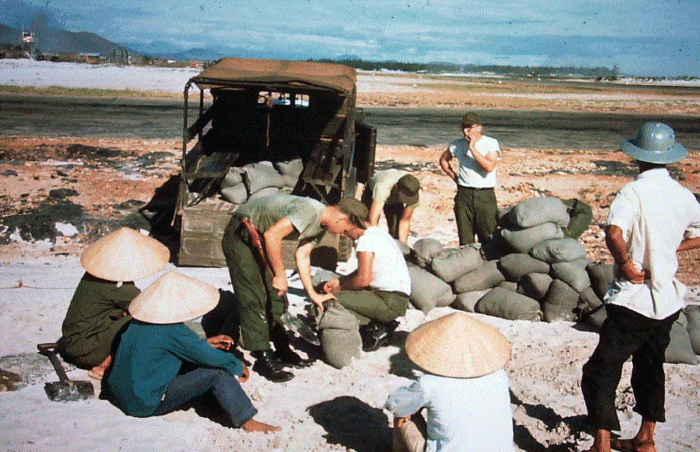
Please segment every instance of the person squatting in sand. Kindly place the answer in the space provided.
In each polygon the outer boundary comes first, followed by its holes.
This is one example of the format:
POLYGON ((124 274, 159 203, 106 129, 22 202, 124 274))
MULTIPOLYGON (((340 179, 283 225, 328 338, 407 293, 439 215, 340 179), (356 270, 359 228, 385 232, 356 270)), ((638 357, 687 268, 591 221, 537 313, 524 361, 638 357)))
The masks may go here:
POLYGON ((581 386, 590 422, 596 429, 591 452, 608 452, 612 449, 624 451, 655 452, 654 436, 656 423, 665 421, 665 375, 664 370, 665 350, 670 342, 670 330, 684 304, 685 287, 675 277, 678 266, 676 251, 700 247, 700 205, 693 194, 670 177, 665 165, 679 161, 685 157, 686 149, 675 141, 674 130, 662 123, 648 122, 641 127, 636 136, 622 143, 621 150, 637 161, 639 175, 619 191, 610 207, 606 229, 606 244, 616 264, 616 277, 605 297, 606 319, 602 326, 599 342, 588 362, 584 365, 581 386), (635 399, 634 410, 642 416, 641 428, 633 439, 611 439, 611 431, 621 429, 615 408, 615 392, 620 381, 623 365, 631 355, 633 365, 631 383, 635 399))
POLYGON ((159 271, 167 264, 170 255, 168 249, 158 241, 129 228, 120 229, 98 240, 85 249, 81 257, 81 264, 86 271, 75 290, 62 325, 62 337, 59 343, 59 350, 66 361, 73 363, 79 367, 89 369, 88 373, 92 378, 101 379, 111 364, 119 337, 131 319, 128 310, 129 304, 140 292, 133 281, 147 277, 159 271))
MULTIPOLYGON (((394 330, 398 327, 397 318, 405 315, 411 290, 411 281, 405 259, 395 239, 386 231, 377 226, 367 226, 368 212, 365 205, 353 199, 348 201, 348 208, 358 222, 346 234, 356 241, 355 247, 357 255, 357 269, 348 275, 332 279, 324 284, 323 291, 352 313, 359 320, 363 351, 372 351, 388 343, 394 330)), ((318 308, 323 310, 323 305, 317 303, 318 308)))
POLYGON ((473 243, 476 234, 480 243, 489 242, 497 226, 497 202, 495 193, 496 179, 496 168, 501 155, 500 147, 496 139, 482 134, 483 129, 481 117, 472 111, 464 115, 461 124, 463 137, 451 142, 438 161, 442 169, 457 184, 457 193, 454 199, 454 209, 458 232, 460 246, 473 243), (455 157, 458 161, 458 172, 454 171, 449 163, 455 157))
POLYGON ((248 380, 249 372, 246 366, 231 353, 227 353, 234 341, 230 337, 223 335, 202 339, 183 323, 202 316, 217 306, 220 296, 216 288, 204 282, 173 272, 168 272, 159 278, 134 299, 129 308, 133 319, 122 337, 108 381, 107 388, 118 407, 128 415, 143 417, 165 414, 192 400, 211 392, 228 416, 232 425, 248 431, 278 432, 281 428, 253 420, 257 412, 240 385, 248 380))
POLYGON ((425 371, 411 386, 400 388, 388 397, 385 408, 394 415, 394 431, 393 452, 437 452, 441 451, 480 452, 514 452, 513 424, 507 375, 503 368, 511 357, 511 348, 506 338, 496 329, 462 312, 456 312, 424 324, 409 333, 406 339, 405 350, 410 360, 425 371), (420 414, 423 408, 427 409, 427 420, 420 414))
POLYGON ((295 259, 301 282, 315 304, 320 305, 330 296, 316 293, 311 282, 311 251, 327 231, 332 233, 343 234, 352 227, 350 216, 344 209, 344 200, 334 206, 327 206, 315 199, 291 195, 275 195, 250 201, 239 208, 233 215, 225 230, 222 245, 233 287, 241 306, 241 332, 242 346, 250 351, 255 360, 253 370, 272 382, 285 382, 295 376, 284 368, 288 366, 303 367, 310 365, 311 361, 303 359, 289 347, 289 337, 281 321, 281 316, 287 310, 286 295, 288 284, 282 254, 282 241, 286 238, 299 240, 299 245, 295 253, 295 259), (275 345, 275 351, 271 349, 270 340, 275 345))
POLYGON ((419 197, 420 183, 417 178, 405 171, 393 169, 378 171, 368 181, 362 195, 362 202, 369 208, 369 226, 378 226, 381 212, 384 212, 389 232, 392 237, 406 243, 409 235, 412 216, 419 203, 419 197))

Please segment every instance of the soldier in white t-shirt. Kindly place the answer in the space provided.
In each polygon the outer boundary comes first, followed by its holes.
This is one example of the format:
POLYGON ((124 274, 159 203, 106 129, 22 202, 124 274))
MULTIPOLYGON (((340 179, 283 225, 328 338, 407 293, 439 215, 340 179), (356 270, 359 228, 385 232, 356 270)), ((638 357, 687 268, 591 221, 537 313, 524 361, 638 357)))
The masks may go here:
POLYGON ((489 241, 496 228, 497 218, 497 203, 494 189, 496 184, 496 167, 501 154, 497 140, 482 134, 482 124, 480 116, 472 111, 463 116, 461 127, 464 137, 453 141, 441 156, 439 162, 442 169, 457 185, 454 210, 458 231, 460 245, 472 244, 476 235, 481 243, 489 241), (458 173, 451 167, 450 162, 453 158, 457 159, 459 164, 458 173))

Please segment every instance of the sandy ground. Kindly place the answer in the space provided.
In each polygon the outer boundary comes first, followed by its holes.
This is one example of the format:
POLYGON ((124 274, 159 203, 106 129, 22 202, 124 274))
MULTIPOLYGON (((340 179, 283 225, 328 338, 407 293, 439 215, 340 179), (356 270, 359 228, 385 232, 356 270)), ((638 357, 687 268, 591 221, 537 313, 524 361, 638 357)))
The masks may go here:
MULTIPOLYGON (((0 230, 0 367, 26 376, 21 389, 0 394, 0 448, 10 451, 179 450, 322 451, 333 450, 382 451, 390 444, 391 415, 381 409, 388 394, 398 387, 409 384, 416 371, 401 350, 406 333, 427 320, 452 312, 451 308, 437 308, 427 316, 410 309, 390 346, 364 355, 344 370, 335 370, 319 360, 311 368, 295 371, 296 378, 284 384, 272 384, 254 374, 244 388, 260 412, 256 419, 283 426, 283 431, 275 434, 248 434, 222 425, 221 414, 209 403, 200 403, 158 418, 138 419, 126 416, 104 399, 62 403, 48 401, 42 384, 58 380, 45 358, 35 353, 37 343, 55 341, 60 335, 60 325, 74 289, 83 272, 78 259, 86 244, 120 224, 141 225, 136 213, 176 171, 179 142, 164 140, 57 139, 0 136, 0 216, 35 227, 0 230)), ((574 451, 590 444, 592 439, 585 431, 585 408, 580 391, 581 368, 597 343, 597 334, 573 323, 511 321, 474 314, 503 332, 513 345, 513 357, 506 367, 510 382, 516 446, 519 451, 574 451)), ((616 191, 637 174, 629 158, 618 152, 521 149, 504 149, 497 192, 500 205, 511 205, 525 198, 545 195, 580 199, 594 207, 593 223, 581 238, 592 260, 611 261, 603 243, 602 226, 616 191)), ((447 247, 457 243, 452 211, 453 186, 436 164, 443 147, 380 146, 377 151, 377 169, 394 167, 412 170, 421 181, 421 206, 414 220, 410 242, 423 237, 437 238, 447 247)), ((658 450, 690 452, 700 450, 700 366, 667 365, 667 422, 659 425, 657 436, 658 450)), ((617 406, 624 436, 631 436, 639 426, 629 383, 631 364, 626 364, 618 393, 617 406)), ((700 252, 692 251, 680 256, 679 278, 692 288, 692 301, 698 300, 700 252)), ((233 291, 225 268, 177 268, 171 263, 166 267, 207 281, 226 293, 233 291)), ((672 175, 697 194, 700 158, 692 151, 686 160, 672 167, 672 175)), ((402 92, 373 79, 363 82, 368 103, 383 102, 382 96, 399 96, 402 92)), ((299 281, 291 276, 291 310, 297 314, 307 307, 299 281)), ((418 86, 408 90, 416 105, 429 105, 434 96, 421 92, 418 86)), ((318 350, 296 339, 293 344, 310 356, 318 356, 318 350)), ((69 377, 86 381, 86 371, 70 368, 69 377)), ((640 96, 636 101, 652 106, 657 100, 640 96)), ((681 109, 699 110, 685 97, 681 109)), ((136 282, 143 289, 159 275, 136 282)), ((350 271, 353 261, 338 270, 350 271)))

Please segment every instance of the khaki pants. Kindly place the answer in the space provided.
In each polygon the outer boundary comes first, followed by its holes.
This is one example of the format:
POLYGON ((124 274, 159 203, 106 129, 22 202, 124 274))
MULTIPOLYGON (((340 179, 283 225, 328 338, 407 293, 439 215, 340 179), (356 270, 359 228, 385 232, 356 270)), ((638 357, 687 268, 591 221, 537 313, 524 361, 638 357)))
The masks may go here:
POLYGON ((405 314, 408 304, 408 297, 397 292, 392 292, 366 289, 364 290, 346 290, 335 293, 337 302, 351 312, 358 320, 361 326, 366 325, 372 320, 378 321, 384 323, 389 322, 405 314))

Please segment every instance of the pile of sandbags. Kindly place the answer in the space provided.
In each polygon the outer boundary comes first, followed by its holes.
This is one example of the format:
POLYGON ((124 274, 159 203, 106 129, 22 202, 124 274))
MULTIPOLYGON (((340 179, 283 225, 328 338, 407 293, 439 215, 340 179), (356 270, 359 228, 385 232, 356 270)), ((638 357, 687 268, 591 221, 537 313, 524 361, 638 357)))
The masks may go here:
POLYGON ((571 205, 580 203, 570 200, 569 205, 557 198, 544 197, 525 200, 503 212, 499 222, 499 228, 489 248, 481 249, 478 244, 452 249, 444 249, 437 240, 426 238, 416 241, 406 259, 416 265, 409 268, 412 280, 411 304, 426 313, 431 309, 452 303, 454 308, 515 320, 559 320, 574 321, 596 310, 601 304, 602 294, 597 294, 592 285, 593 280, 598 287, 609 283, 612 279, 601 281, 601 274, 590 275, 588 268, 591 263, 586 257, 586 248, 569 234, 573 231, 580 236, 590 220, 586 209, 579 207, 575 225, 571 205))
POLYGON ((250 200, 283 192, 291 192, 295 186, 303 170, 303 164, 301 158, 285 162, 276 162, 264 161, 248 164, 241 167, 231 167, 220 185, 220 194, 225 200, 234 204, 240 205, 250 200))

